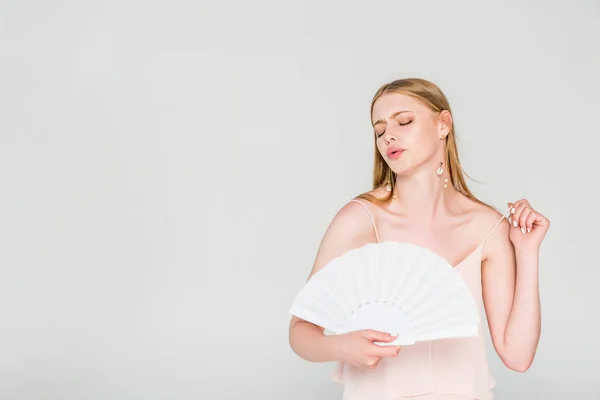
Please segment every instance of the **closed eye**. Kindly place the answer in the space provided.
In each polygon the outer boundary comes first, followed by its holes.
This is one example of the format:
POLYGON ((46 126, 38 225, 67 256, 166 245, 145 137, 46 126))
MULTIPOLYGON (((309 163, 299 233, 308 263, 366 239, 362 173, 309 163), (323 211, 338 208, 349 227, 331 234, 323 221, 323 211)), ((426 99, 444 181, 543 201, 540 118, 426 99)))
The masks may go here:
MULTIPOLYGON (((402 123, 398 122, 398 125, 403 126, 409 125, 409 124, 413 122, 413 120, 411 120, 405 123, 402 123)), ((376 132, 375 133, 377 137, 378 138, 379 138, 385 134, 385 130, 381 132, 380 133, 376 132)))

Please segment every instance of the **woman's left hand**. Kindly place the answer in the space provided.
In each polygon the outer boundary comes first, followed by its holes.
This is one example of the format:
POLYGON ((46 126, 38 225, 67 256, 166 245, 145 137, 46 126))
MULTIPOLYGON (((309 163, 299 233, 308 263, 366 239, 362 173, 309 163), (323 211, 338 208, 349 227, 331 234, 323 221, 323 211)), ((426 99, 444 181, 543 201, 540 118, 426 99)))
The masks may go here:
POLYGON ((507 203, 511 214, 509 221, 511 224, 510 235, 510 239, 516 249, 523 247, 529 250, 538 250, 545 235, 549 228, 550 224, 549 220, 541 214, 532 208, 529 202, 525 198, 512 203, 507 203))

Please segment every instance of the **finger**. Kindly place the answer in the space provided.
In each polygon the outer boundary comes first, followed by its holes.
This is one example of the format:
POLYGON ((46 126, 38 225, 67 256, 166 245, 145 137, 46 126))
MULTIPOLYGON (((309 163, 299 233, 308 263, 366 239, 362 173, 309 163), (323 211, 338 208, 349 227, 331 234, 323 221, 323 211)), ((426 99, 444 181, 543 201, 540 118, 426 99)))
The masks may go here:
POLYGON ((526 204, 529 205, 529 201, 527 199, 523 198, 522 198, 518 200, 514 203, 515 207, 522 204, 526 204))
POLYGON ((376 368, 379 364, 381 360, 381 358, 376 358, 378 359, 372 359, 368 361, 364 364, 367 369, 372 369, 376 368))
POLYGON ((524 201, 520 201, 514 204, 516 205, 513 207, 514 211, 512 220, 512 224, 514 228, 515 228, 519 227, 521 215, 522 215, 524 209, 528 207, 527 203, 523 202, 524 201))
POLYGON ((399 346, 384 346, 374 345, 369 353, 370 354, 377 357, 386 357, 390 358, 395 357, 397 356, 401 349, 401 347, 399 346))
POLYGON ((509 212, 510 214, 508 218, 511 223, 512 226, 514 226, 514 221, 515 217, 516 207, 519 203, 518 202, 512 203, 514 202, 510 202, 506 204, 508 204, 509 212))
POLYGON ((518 225, 516 211, 516 203, 509 203, 510 211, 509 221, 510 221, 512 227, 516 227, 518 225))
POLYGON ((531 211, 527 217, 525 223, 527 233, 529 233, 533 230, 533 226, 538 217, 537 213, 535 211, 531 211))
POLYGON ((542 227, 546 229, 550 228, 550 221, 545 217, 541 214, 539 212, 535 211, 536 218, 532 225, 535 227, 542 227))
POLYGON ((371 341, 391 342, 392 341, 396 339, 396 336, 394 336, 388 333, 369 329, 370 330, 365 330, 363 333, 363 337, 371 341))
POLYGON ((532 212, 532 210, 529 206, 525 206, 521 213, 519 217, 519 226, 521 230, 521 231, 524 235, 526 233, 527 225, 527 220, 529 216, 532 212))
POLYGON ((550 222, 547 218, 536 212, 538 218, 536 220, 535 224, 537 225, 544 226, 547 230, 550 226, 550 222))
POLYGON ((509 207, 509 210, 511 210, 511 214, 514 214, 516 210, 516 208, 522 204, 526 204, 529 205, 529 204, 528 200, 524 199, 520 199, 514 202, 510 202, 508 203, 509 207))

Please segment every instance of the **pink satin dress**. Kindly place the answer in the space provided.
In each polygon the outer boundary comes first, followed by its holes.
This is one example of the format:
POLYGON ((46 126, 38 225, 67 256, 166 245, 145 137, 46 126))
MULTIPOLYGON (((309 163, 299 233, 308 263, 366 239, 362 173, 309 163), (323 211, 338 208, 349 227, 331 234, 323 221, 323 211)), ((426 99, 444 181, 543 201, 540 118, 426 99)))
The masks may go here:
MULTIPOLYGON (((496 384, 489 371, 481 322, 479 327, 479 335, 475 337, 437 340, 417 343, 413 345, 403 347, 398 356, 394 358, 384 358, 375 369, 369 370, 357 368, 339 361, 332 375, 333 380, 343 385, 343 400, 350 400, 479 400, 494 400, 492 389, 496 384)), ((477 247, 455 267, 467 284, 480 309, 480 321, 484 322, 481 279, 481 261, 483 245, 502 220, 504 215, 477 247)), ((353 199, 363 205, 371 217, 378 243, 380 242, 374 218, 369 209, 361 200, 353 199)))

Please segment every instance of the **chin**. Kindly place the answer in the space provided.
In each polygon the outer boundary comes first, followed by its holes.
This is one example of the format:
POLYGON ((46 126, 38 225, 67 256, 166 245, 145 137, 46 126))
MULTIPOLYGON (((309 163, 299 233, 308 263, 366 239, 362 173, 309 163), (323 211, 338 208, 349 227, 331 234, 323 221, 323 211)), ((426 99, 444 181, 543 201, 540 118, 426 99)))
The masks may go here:
POLYGON ((409 165, 405 163, 399 163, 396 165, 390 165, 390 167, 394 173, 400 176, 409 174, 413 170, 413 166, 409 165))

